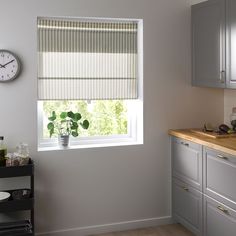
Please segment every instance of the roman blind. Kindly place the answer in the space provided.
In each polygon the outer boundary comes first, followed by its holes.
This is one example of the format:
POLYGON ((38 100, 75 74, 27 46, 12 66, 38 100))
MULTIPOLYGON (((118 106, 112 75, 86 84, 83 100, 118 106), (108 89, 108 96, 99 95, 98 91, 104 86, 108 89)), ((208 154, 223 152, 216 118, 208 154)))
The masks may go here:
POLYGON ((116 21, 76 20, 68 19, 38 18, 37 26, 38 30, 38 100, 77 100, 118 99, 134 99, 138 98, 137 59, 138 22, 132 21, 123 22, 116 21))

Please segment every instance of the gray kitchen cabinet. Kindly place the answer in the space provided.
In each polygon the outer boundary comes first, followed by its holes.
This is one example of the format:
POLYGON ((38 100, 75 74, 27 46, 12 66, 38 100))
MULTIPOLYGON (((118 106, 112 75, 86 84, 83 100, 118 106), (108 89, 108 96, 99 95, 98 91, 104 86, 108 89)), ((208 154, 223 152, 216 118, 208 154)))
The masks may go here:
POLYGON ((222 88, 226 88, 226 51, 225 44, 226 36, 225 32, 226 28, 225 23, 226 21, 225 16, 225 12, 226 4, 225 0, 209 0, 192 6, 192 85, 196 86, 222 88))
POLYGON ((236 1, 234 0, 227 0, 226 3, 226 53, 226 69, 227 73, 226 82, 226 87, 231 88, 236 88, 236 43, 232 43, 236 41, 236 1))
POLYGON ((232 155, 180 138, 172 137, 171 142, 172 170, 172 215, 174 220, 182 224, 196 235, 201 236, 236 236, 236 190, 235 186, 236 176, 236 157, 232 155))
POLYGON ((202 191, 202 146, 200 145, 186 140, 173 137, 172 140, 172 151, 171 149, 172 157, 172 173, 173 177, 177 178, 192 186, 201 191, 202 191))
POLYGON ((204 236, 232 236, 236 235, 236 211, 217 201, 207 196, 204 196, 204 236))
POLYGON ((197 235, 201 236, 202 230, 202 197, 202 193, 189 185, 181 181, 174 178, 173 179, 172 191, 173 197, 173 218, 178 222, 182 224, 190 230, 197 235))
POLYGON ((193 142, 178 138, 172 136, 171 143, 172 167, 172 212, 174 220, 182 224, 192 232, 197 235, 202 236, 202 170, 202 146, 193 142))
POLYGON ((203 182, 204 190, 203 190, 205 194, 225 204, 236 210, 236 190, 235 186, 236 176, 236 159, 234 156, 224 153, 208 148, 204 148, 203 160, 204 162, 203 167, 204 169, 203 174, 204 172, 203 182))

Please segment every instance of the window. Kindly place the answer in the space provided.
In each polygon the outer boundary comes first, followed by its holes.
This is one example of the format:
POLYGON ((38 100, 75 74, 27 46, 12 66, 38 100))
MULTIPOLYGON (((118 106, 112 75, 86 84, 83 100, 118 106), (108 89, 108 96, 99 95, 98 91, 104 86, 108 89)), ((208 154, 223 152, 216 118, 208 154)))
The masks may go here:
POLYGON ((46 126, 48 122, 47 119, 52 111, 59 113, 66 110, 75 110, 80 112, 82 116, 90 121, 90 126, 88 130, 79 129, 79 138, 75 138, 71 140, 71 147, 82 144, 78 147, 94 146, 98 145, 102 146, 127 144, 142 143, 142 112, 143 108, 142 95, 142 20, 99 19, 87 18, 80 19, 64 18, 44 18, 40 17, 37 24, 38 28, 38 119, 39 141, 39 150, 46 148, 50 148, 54 149, 56 146, 56 135, 49 139, 49 134, 46 126))

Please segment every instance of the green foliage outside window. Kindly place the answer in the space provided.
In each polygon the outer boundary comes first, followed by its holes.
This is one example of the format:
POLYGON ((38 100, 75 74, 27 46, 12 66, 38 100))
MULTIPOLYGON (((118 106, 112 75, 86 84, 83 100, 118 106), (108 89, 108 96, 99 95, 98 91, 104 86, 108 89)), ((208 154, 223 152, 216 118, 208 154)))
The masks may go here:
POLYGON ((74 112, 79 112, 83 118, 89 120, 90 125, 88 130, 83 129, 79 129, 78 132, 80 137, 93 136, 103 136, 112 135, 127 134, 128 130, 127 129, 127 105, 125 101, 121 100, 98 100, 89 102, 83 101, 43 101, 44 123, 44 127, 43 134, 44 138, 49 138, 49 133, 46 126, 48 122, 47 116, 48 118, 53 110, 57 112, 55 113, 60 113, 66 110, 70 110, 74 112))

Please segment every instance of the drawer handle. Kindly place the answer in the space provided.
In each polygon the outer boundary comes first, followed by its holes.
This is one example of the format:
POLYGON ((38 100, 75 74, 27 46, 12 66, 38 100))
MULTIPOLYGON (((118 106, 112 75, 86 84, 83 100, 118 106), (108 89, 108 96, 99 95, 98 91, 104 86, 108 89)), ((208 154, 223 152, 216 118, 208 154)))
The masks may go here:
POLYGON ((220 80, 219 78, 220 83, 225 83, 225 72, 226 71, 222 70, 220 72, 220 80))
POLYGON ((228 158, 219 154, 218 153, 217 157, 224 160, 228 160, 228 158))
POLYGON ((188 147, 190 145, 187 143, 181 142, 181 144, 188 147))
POLYGON ((219 206, 216 208, 226 214, 229 214, 228 210, 221 206, 219 206))
POLYGON ((182 186, 183 190, 188 191, 190 190, 188 188, 183 186, 183 188, 182 186))

